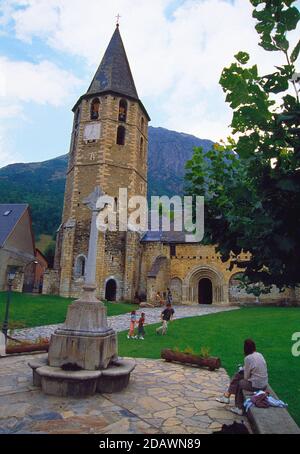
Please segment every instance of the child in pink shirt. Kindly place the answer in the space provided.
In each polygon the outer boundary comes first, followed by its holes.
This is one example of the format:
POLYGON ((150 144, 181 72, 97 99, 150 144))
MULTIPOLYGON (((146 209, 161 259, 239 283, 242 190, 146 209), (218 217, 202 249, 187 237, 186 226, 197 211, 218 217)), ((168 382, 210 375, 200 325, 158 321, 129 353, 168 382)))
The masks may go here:
POLYGON ((136 311, 132 311, 131 313, 130 320, 130 326, 129 331, 127 337, 128 339, 135 338, 135 332, 134 334, 135 329, 135 325, 137 320, 136 311))

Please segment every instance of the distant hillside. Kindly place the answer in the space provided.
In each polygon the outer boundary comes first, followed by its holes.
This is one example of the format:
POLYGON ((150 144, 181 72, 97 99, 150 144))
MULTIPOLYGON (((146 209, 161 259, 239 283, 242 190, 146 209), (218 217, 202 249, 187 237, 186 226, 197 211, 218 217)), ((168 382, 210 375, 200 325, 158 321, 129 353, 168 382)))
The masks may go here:
POLYGON ((213 143, 212 141, 200 139, 194 136, 169 130, 162 128, 157 128, 149 127, 149 134, 148 174, 148 195, 168 195, 183 194, 185 167, 185 163, 193 156, 193 147, 201 147, 206 151, 210 149, 213 143))
MULTIPOLYGON (((65 183, 65 176, 68 157, 65 155, 51 160, 39 163, 17 164, 10 165, 0 169, 0 203, 27 203, 31 205, 34 229, 37 236, 42 233, 53 235, 60 223, 63 203, 65 183)), ((148 195, 171 195, 183 193, 185 166, 186 161, 192 157, 194 147, 202 147, 207 151, 213 143, 208 140, 202 140, 191 135, 176 132, 161 128, 149 127, 149 148, 148 163, 149 167, 148 180, 148 195)))

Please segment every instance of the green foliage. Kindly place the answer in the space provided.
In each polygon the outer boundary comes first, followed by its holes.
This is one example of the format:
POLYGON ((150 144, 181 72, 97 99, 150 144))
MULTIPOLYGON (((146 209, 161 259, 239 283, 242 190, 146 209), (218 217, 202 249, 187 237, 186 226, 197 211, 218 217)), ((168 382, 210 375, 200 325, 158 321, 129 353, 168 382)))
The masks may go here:
POLYGON ((210 348, 208 347, 203 346, 202 348, 201 346, 200 352, 200 356, 203 358, 209 358, 210 356, 210 348))
POLYGON ((200 349, 199 355, 196 350, 196 349, 190 346, 184 347, 186 348, 180 349, 179 347, 175 346, 172 350, 177 353, 183 353, 189 355, 195 355, 199 356, 203 358, 208 358, 210 355, 210 348, 208 347, 202 346, 200 349))
POLYGON ((195 355, 196 354, 194 349, 193 348, 188 346, 189 347, 186 347, 183 351, 183 353, 191 355, 195 355))
POLYGON ((14 164, 0 169, 0 199, 1 203, 26 203, 30 205, 33 222, 34 233, 38 236, 42 233, 53 235, 60 224, 64 193, 67 157, 61 157, 43 163, 25 164, 14 164))
POLYGON ((299 226, 300 222, 300 131, 299 76, 296 72, 295 63, 300 51, 300 43, 291 51, 288 39, 288 32, 295 29, 300 19, 300 12, 293 6, 294 0, 287 1, 275 0, 265 1, 253 0, 254 11, 253 16, 258 22, 256 26, 260 39, 260 45, 267 51, 282 52, 286 60, 286 64, 276 67, 273 73, 261 76, 256 65, 248 66, 249 56, 246 52, 239 52, 235 57, 236 61, 222 71, 220 83, 226 95, 226 99, 233 111, 231 127, 237 138, 229 138, 226 143, 217 144, 210 152, 205 153, 199 148, 195 149, 193 158, 187 163, 187 179, 191 193, 205 195, 205 214, 206 240, 213 244, 217 244, 223 260, 231 259, 231 267, 236 266, 245 269, 245 279, 243 284, 250 292, 267 292, 274 283, 280 288, 296 285, 300 280, 300 258, 297 252, 300 248, 299 226), (239 261, 239 255, 244 251, 250 252, 251 258, 248 262, 239 261), (260 290, 252 285, 261 281, 260 290))

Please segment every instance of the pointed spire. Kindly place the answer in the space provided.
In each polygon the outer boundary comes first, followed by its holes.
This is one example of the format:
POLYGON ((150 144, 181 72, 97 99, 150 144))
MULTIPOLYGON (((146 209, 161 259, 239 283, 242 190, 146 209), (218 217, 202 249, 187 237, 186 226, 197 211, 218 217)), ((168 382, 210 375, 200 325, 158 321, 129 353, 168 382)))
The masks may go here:
POLYGON ((113 35, 103 58, 91 84, 86 94, 99 94, 103 92, 114 92, 114 93, 130 97, 138 100, 139 98, 132 75, 126 53, 119 30, 119 26, 118 23, 116 29, 113 35))

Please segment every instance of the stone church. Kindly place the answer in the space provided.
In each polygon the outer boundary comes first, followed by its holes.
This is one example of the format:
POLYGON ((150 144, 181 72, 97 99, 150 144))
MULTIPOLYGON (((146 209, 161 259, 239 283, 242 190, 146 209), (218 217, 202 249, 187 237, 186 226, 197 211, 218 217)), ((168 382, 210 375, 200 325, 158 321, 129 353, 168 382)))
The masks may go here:
MULTIPOLYGON (((91 213, 81 202, 98 186, 118 204, 119 188, 128 188, 128 197, 136 195, 147 196, 147 163, 149 115, 138 95, 119 30, 118 25, 86 94, 82 95, 73 108, 74 121, 69 156, 62 222, 57 233, 56 252, 54 269, 45 274, 43 292, 59 294, 66 297, 78 297, 83 284, 88 251, 91 213)), ((174 302, 186 304, 225 304, 244 301, 255 301, 255 297, 249 296, 238 289, 237 269, 229 271, 229 263, 222 262, 214 247, 186 242, 184 233, 174 232, 148 232, 142 235, 132 231, 99 233, 96 274, 97 293, 99 298, 114 301, 132 301, 137 293, 144 300, 152 303, 158 291, 162 293, 169 287, 173 294, 174 302)), ((281 294, 275 288, 273 294, 261 296, 261 300, 274 301, 294 300, 293 291, 281 294)), ((247 259, 246 253, 241 259, 247 259)))

